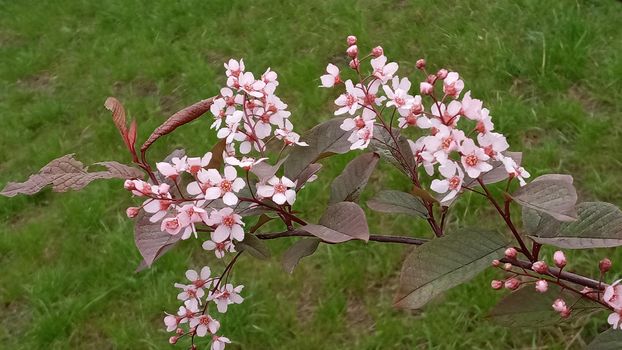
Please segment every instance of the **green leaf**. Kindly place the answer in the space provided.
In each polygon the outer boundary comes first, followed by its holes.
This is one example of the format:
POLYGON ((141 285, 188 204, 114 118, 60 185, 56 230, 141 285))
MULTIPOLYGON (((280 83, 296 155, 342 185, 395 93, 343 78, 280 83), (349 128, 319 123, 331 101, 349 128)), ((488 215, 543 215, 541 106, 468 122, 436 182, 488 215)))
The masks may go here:
POLYGON ((515 201, 523 206, 531 208, 550 215, 561 221, 572 221, 576 219, 577 215, 575 208, 577 198, 577 194, 572 182, 572 177, 568 175, 552 174, 541 176, 535 179, 530 183, 518 189, 512 196, 515 201))
POLYGON ((339 202, 328 207, 319 222, 319 225, 312 224, 304 225, 301 229, 312 234, 325 241, 333 243, 339 243, 354 239, 358 239, 368 241, 369 237, 369 231, 364 211, 358 204, 351 202, 339 202))
POLYGON ((568 290, 561 291, 559 286, 554 285, 550 283, 547 292, 543 293, 537 292, 532 284, 527 285, 508 295, 501 299, 497 305, 493 308, 489 314, 489 318, 496 324, 513 328, 522 327, 542 327, 555 325, 567 320, 560 317, 560 315, 552 309, 552 305, 555 299, 560 298, 564 299, 567 305, 572 306, 571 319, 587 314, 599 309, 599 304, 588 298, 582 297, 568 290))
POLYGON ((244 240, 235 244, 236 248, 240 251, 245 251, 252 256, 262 260, 266 260, 270 258, 271 254, 269 249, 265 243, 254 235, 246 233, 244 240))
POLYGON ((301 239, 294 243, 283 255, 282 261, 282 265, 285 271, 291 274, 301 259, 308 256, 312 255, 317 249, 321 240, 316 238, 310 238, 306 239, 301 239))
POLYGON ((622 331, 618 330, 610 329, 601 333, 595 337, 591 343, 587 346, 586 350, 617 350, 622 349, 622 331))
POLYGON ((340 126, 344 118, 333 118, 312 128, 307 134, 303 136, 301 141, 307 142, 310 146, 295 146, 284 164, 284 175, 290 179, 296 180, 301 173, 311 164, 321 158, 331 154, 343 154, 350 150, 351 143, 347 140, 351 132, 347 132, 341 129, 340 126))
POLYGON ((380 192, 372 199, 367 202, 367 206, 373 210, 386 213, 401 213, 419 217, 428 218, 428 213, 421 199, 405 192, 393 190, 385 190, 380 192))
POLYGON ((501 258, 507 242, 504 236, 496 232, 486 231, 462 230, 434 240, 414 249, 404 262, 400 277, 400 283, 395 303, 397 307, 413 309, 421 308, 432 298, 446 291, 471 279, 488 267, 493 259, 501 258))
POLYGON ((604 202, 584 202, 577 205, 578 220, 570 222, 560 222, 545 214, 528 212, 523 212, 523 218, 527 231, 532 234, 531 238, 538 243, 554 245, 561 248, 572 249, 599 248, 622 246, 622 211, 615 205, 604 202))
POLYGON ((365 153, 352 160, 345 168, 341 174, 335 178, 331 185, 331 192, 329 204, 333 204, 338 202, 345 201, 357 202, 361 192, 367 183, 379 160, 379 156, 375 153, 365 153))

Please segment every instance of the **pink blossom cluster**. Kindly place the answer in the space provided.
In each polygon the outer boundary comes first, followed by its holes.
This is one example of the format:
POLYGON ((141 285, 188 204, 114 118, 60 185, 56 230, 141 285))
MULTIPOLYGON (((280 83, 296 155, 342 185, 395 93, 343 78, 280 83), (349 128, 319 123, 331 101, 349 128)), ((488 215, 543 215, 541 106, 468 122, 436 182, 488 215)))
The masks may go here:
POLYGON ((419 83, 419 94, 411 93, 412 82, 407 78, 397 76, 398 64, 389 61, 381 47, 377 47, 364 57, 359 57, 359 50, 354 36, 349 36, 347 54, 351 59, 349 66, 355 73, 356 81, 343 78, 338 67, 328 63, 325 75, 321 76, 321 87, 331 88, 343 82, 345 90, 335 101, 337 108, 334 115, 347 115, 341 126, 344 131, 351 132, 348 140, 352 143, 351 149, 366 149, 375 137, 380 127, 393 134, 393 119, 397 115, 397 126, 401 129, 423 129, 425 134, 414 141, 408 140, 418 166, 422 166, 429 176, 434 176, 436 166, 441 178, 432 181, 431 190, 444 195, 440 202, 450 202, 461 191, 466 175, 474 179, 491 170, 493 161, 501 163, 512 178, 517 178, 521 185, 525 185, 525 179, 531 175, 510 157, 503 154, 510 148, 504 135, 495 132, 490 111, 483 107, 483 101, 471 97, 470 90, 463 94, 464 83, 459 74, 442 69, 434 74, 427 74, 425 60, 421 59, 417 61, 416 67, 428 76, 419 83), (363 72, 362 61, 369 59, 370 71, 363 72))
POLYGON ((174 345, 183 336, 196 337, 211 337, 212 343, 211 350, 222 350, 230 341, 227 337, 216 335, 220 328, 220 322, 208 313, 210 305, 215 305, 217 312, 226 313, 229 304, 241 304, 244 299, 239 295, 244 286, 240 285, 234 288, 232 284, 221 286, 219 278, 211 277, 211 269, 206 265, 198 272, 194 270, 188 270, 185 275, 190 284, 175 283, 175 287, 180 289, 177 299, 183 302, 176 314, 167 314, 164 318, 164 324, 168 332, 175 332, 174 336, 170 337, 169 342, 174 345))

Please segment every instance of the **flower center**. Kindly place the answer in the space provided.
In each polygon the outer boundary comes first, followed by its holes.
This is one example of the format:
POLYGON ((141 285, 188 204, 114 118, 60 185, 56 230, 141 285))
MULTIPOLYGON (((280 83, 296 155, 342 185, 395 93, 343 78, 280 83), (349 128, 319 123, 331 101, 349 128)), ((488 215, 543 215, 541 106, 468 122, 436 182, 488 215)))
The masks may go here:
POLYGON ((461 179, 459 177, 455 176, 449 180, 449 188, 452 190, 457 190, 461 183, 461 179))
POLYGON ((411 114, 412 115, 407 116, 406 118, 406 122, 407 124, 412 126, 416 125, 417 118, 416 116, 411 114))
POLYGON ((443 149, 447 149, 446 150, 450 148, 452 144, 453 140, 453 138, 452 137, 448 137, 444 139, 443 138, 442 145, 443 149))
POLYGON ((225 179, 221 181, 220 186, 221 190, 224 192, 230 192, 232 188, 232 185, 230 181, 225 179))
POLYGON ((284 193, 287 189, 287 188, 284 184, 280 183, 278 183, 274 188, 276 193, 284 193))
POLYGON ((476 166, 477 165, 479 161, 478 157, 473 154, 469 155, 468 155, 465 160, 466 164, 472 167, 476 166))
POLYGON ((222 221, 222 224, 228 227, 232 227, 235 223, 235 220, 233 216, 231 215, 227 216, 225 216, 222 221))
POLYGON ((166 228, 169 229, 175 229, 179 227, 179 223, 177 219, 175 219, 166 222, 166 228))
POLYGON ((405 104, 405 100, 404 99, 400 97, 396 97, 394 101, 395 101, 396 105, 399 107, 403 106, 405 104))
POLYGON ((356 97, 354 95, 350 94, 349 93, 346 97, 346 105, 350 107, 356 103, 356 97))
POLYGON ((171 204, 171 201, 167 200, 160 200, 159 202, 160 206, 160 210, 163 211, 169 210, 168 209, 171 204))
POLYGON ((358 129, 360 129, 364 127, 365 125, 365 121, 361 118, 356 118, 355 120, 355 124, 358 129))

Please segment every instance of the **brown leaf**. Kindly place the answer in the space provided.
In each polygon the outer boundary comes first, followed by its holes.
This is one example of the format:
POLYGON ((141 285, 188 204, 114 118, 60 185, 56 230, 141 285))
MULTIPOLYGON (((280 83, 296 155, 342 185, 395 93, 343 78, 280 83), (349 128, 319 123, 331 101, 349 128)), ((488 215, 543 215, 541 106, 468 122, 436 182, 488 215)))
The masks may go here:
POLYGON ((357 202, 361 192, 367 183, 369 178, 374 170, 380 158, 378 154, 372 152, 363 154, 352 160, 344 169, 341 174, 334 179, 331 185, 331 191, 329 204, 345 201, 357 202))
POLYGON ((303 170, 298 176, 296 185, 296 189, 297 191, 301 189, 308 181, 311 177, 321 170, 322 166, 322 164, 318 163, 312 163, 303 170))
POLYGON ((160 223, 151 223, 148 216, 146 216, 142 210, 136 220, 134 232, 135 232, 135 243, 140 253, 144 260, 144 264, 149 267, 175 244, 179 241, 182 235, 180 233, 176 235, 170 235, 169 233, 161 231, 160 223))
POLYGON ((210 161, 207 166, 208 169, 219 169, 223 166, 224 162, 223 157, 223 153, 225 149, 226 145, 226 140, 222 139, 214 145, 212 149, 211 148, 212 157, 210 161))
POLYGON ((298 241, 288 248, 288 250, 283 254, 282 261, 282 265, 285 271, 291 274, 301 259, 307 256, 311 255, 317 250, 320 240, 316 238, 310 238, 306 239, 302 239, 298 241))
POLYGON ((180 126, 188 123, 196 119, 208 111, 213 103, 214 97, 212 97, 198 102, 177 112, 167 119, 163 124, 156 128, 147 140, 141 147, 141 151, 144 152, 159 138, 170 133, 180 126))
POLYGON ((31 175, 27 181, 20 183, 9 182, 0 194, 5 196, 12 197, 18 194, 24 194, 31 195, 38 192, 48 185, 52 185, 52 190, 56 192, 65 192, 69 190, 78 190, 83 188, 92 181, 98 179, 108 179, 115 178, 126 179, 139 178, 143 176, 143 172, 135 168, 112 161, 97 163, 106 167, 108 171, 89 172, 82 163, 74 159, 72 154, 55 159, 45 166, 36 174, 31 175))
POLYGON ((119 131, 125 143, 128 148, 130 147, 130 143, 128 138, 128 134, 126 117, 126 113, 124 108, 120 101, 113 97, 108 97, 105 102, 104 106, 112 113, 113 122, 119 131))
POLYGON ((560 221, 572 221, 577 219, 577 213, 575 207, 577 199, 577 193, 572 183, 573 181, 571 176, 558 174, 549 174, 538 177, 531 182, 515 191, 511 196, 515 201, 523 206, 531 208, 548 214, 560 221))
POLYGON ((269 179, 273 177, 278 171, 283 163, 287 160, 288 156, 286 156, 278 161, 275 165, 271 165, 265 161, 256 164, 252 167, 250 171, 258 177, 260 181, 269 179))

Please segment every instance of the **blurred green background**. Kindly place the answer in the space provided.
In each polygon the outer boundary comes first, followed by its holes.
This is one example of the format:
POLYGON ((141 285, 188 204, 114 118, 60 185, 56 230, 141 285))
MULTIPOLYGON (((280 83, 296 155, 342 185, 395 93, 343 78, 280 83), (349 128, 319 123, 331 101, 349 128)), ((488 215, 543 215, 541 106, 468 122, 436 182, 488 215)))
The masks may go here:
MULTIPOLYGON (((142 140, 171 113, 200 99, 214 95, 225 81, 222 63, 230 57, 244 57, 248 70, 261 74, 268 66, 279 73, 279 95, 288 103, 298 132, 331 117, 336 91, 316 88, 327 62, 344 64, 345 36, 357 34, 362 51, 381 44, 389 58, 400 62, 400 74, 416 80, 414 62, 424 56, 432 69, 443 67, 458 71, 475 97, 482 98, 494 117, 497 129, 507 135, 513 149, 525 152, 524 165, 535 175, 548 172, 572 173, 582 200, 603 200, 622 205, 622 138, 622 3, 615 1, 351 1, 345 0, 287 1, 265 0, 155 1, 0 1, 0 186, 11 180, 22 180, 55 157, 72 152, 86 164, 104 160, 130 161, 103 103, 107 96, 117 96, 138 123, 142 140)), ((133 203, 118 181, 96 182, 80 193, 53 194, 48 190, 33 197, 0 198, 0 349, 169 349, 162 323, 163 312, 177 308, 174 284, 187 268, 216 263, 195 241, 186 242, 146 272, 132 273, 141 259, 133 243, 132 222, 124 216, 124 209, 133 203)), ((233 340, 232 349, 580 349, 600 330, 606 329, 605 313, 588 322, 575 322, 559 328, 506 330, 486 321, 486 312, 504 292, 491 292, 488 281, 499 274, 490 270, 468 284, 451 290, 417 313, 391 307, 401 261, 408 251, 405 247, 356 243, 321 247, 313 257, 305 259, 292 276, 281 271, 278 257, 293 240, 270 241, 274 259, 260 263, 246 256, 236 268, 234 279, 245 286, 246 303, 222 317, 222 332, 233 340)), ((204 117, 152 147, 151 159, 160 159, 176 147, 184 147, 192 154, 203 154, 216 139, 204 117)), ((301 192, 296 208, 312 219, 319 217, 328 198, 330 181, 355 154, 349 154, 326 161, 320 179, 301 192)), ((450 225, 502 225, 477 196, 465 195, 452 211, 450 225)), ((426 225, 414 219, 368 213, 372 232, 425 235, 426 225)), ((611 249, 570 255, 570 268, 594 276, 598 259, 606 255, 613 258, 615 275, 622 271, 622 252, 611 249)), ((408 189, 407 180, 384 164, 374 174, 362 201, 381 189, 408 189)))

